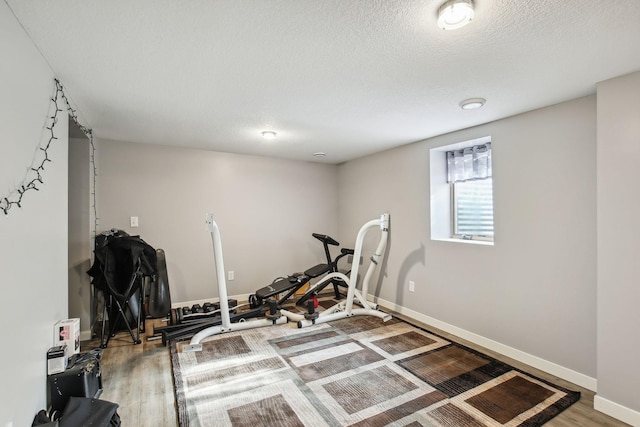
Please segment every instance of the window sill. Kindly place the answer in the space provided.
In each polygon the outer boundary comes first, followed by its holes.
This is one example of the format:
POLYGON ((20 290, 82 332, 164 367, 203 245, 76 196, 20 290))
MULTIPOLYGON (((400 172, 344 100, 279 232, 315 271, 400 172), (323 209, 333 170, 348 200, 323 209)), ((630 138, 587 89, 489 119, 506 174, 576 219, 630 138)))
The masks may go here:
POLYGON ((430 240, 437 241, 448 242, 468 244, 476 245, 493 246, 494 246, 494 242, 493 241, 481 240, 472 240, 453 238, 433 238, 430 240))

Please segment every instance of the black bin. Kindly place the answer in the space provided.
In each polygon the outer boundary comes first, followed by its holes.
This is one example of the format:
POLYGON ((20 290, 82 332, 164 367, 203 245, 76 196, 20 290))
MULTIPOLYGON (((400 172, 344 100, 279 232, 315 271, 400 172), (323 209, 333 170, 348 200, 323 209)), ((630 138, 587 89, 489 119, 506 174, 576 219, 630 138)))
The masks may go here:
POLYGON ((70 397, 77 397, 98 398, 102 391, 102 379, 100 361, 101 355, 101 351, 94 351, 90 352, 77 354, 70 362, 65 372, 49 375, 48 377, 50 405, 52 411, 62 411, 65 407, 70 397))

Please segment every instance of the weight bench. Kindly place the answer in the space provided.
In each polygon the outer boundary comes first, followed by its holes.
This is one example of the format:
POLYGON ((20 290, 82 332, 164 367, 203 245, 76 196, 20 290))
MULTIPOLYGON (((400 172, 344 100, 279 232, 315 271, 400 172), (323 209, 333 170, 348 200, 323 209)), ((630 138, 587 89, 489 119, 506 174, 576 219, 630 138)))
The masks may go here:
POLYGON ((325 264, 319 264, 306 270, 302 273, 297 273, 288 277, 276 279, 273 283, 258 290, 255 294, 256 299, 255 306, 262 305, 262 302, 278 294, 286 293, 283 297, 279 298, 277 302, 279 306, 283 303, 311 279, 318 277, 330 271, 329 265, 325 264))
MULTIPOLYGON (((339 287, 348 288, 348 284, 336 276, 330 280, 309 288, 296 303, 296 305, 303 307, 308 299, 319 294, 324 288, 330 284, 332 284, 334 288, 334 295, 336 300, 340 299, 343 295, 339 292, 339 287)), ((331 267, 328 271, 332 273, 342 272, 343 274, 348 275, 350 271, 339 271, 337 267, 338 261, 345 256, 355 254, 353 249, 342 248, 340 253, 332 263, 331 267)))
MULTIPOLYGON (((254 294, 250 295, 249 300, 251 308, 262 306, 268 299, 280 294, 285 294, 277 300, 278 307, 282 304, 310 280, 318 277, 336 269, 337 262, 343 255, 338 256, 335 260, 332 261, 328 245, 339 246, 339 242, 326 234, 312 233, 312 236, 322 242, 327 263, 319 264, 306 270, 302 273, 296 273, 287 277, 282 277, 278 278, 268 285, 260 289, 254 294)), ((339 295, 337 288, 335 292, 339 295)))

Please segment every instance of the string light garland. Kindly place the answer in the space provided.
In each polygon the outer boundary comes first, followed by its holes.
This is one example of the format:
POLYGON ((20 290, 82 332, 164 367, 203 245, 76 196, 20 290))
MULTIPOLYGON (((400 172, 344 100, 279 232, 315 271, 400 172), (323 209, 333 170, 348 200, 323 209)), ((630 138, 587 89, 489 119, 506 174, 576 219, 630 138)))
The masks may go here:
POLYGON ((92 130, 80 124, 78 118, 77 111, 73 109, 64 91, 63 86, 58 79, 54 79, 55 85, 55 93, 51 100, 54 110, 53 115, 49 117, 50 123, 46 128, 49 132, 48 141, 37 149, 39 154, 35 156, 35 160, 29 168, 24 179, 19 187, 11 191, 5 196, 0 197, 0 210, 7 216, 12 207, 16 206, 21 209, 25 194, 30 191, 39 191, 38 186, 44 184, 43 174, 46 164, 52 161, 49 155, 49 151, 54 141, 58 139, 55 133, 55 127, 58 122, 58 114, 64 111, 61 107, 61 100, 65 103, 67 112, 74 122, 87 137, 89 141, 91 149, 90 158, 93 170, 93 180, 92 205, 94 216, 94 235, 98 223, 95 195, 95 186, 97 173, 95 162, 95 148, 92 130))
MULTIPOLYGON (((89 140, 90 148, 90 161, 92 168, 92 181, 91 202, 94 219, 94 226, 92 232, 94 238, 95 238, 98 222, 96 198, 96 188, 97 172, 95 158, 95 148, 92 129, 86 127, 81 124, 78 119, 77 111, 71 107, 71 104, 62 89, 61 95, 67 105, 67 109, 69 116, 78 127, 89 140)), ((56 78, 56 84, 60 83, 56 78)))

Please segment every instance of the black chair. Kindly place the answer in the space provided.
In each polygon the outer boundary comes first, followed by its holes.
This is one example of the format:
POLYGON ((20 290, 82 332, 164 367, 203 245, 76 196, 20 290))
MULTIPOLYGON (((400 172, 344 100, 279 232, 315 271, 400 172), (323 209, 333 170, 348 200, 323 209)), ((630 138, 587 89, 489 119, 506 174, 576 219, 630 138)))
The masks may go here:
POLYGON ((130 334, 134 344, 141 344, 140 335, 143 305, 145 277, 154 278, 157 273, 156 250, 138 236, 131 236, 120 230, 113 230, 97 236, 96 243, 94 264, 88 272, 93 278, 92 282, 96 288, 104 293, 105 301, 103 312, 101 335, 101 347, 106 348, 111 337, 124 325, 130 334), (107 316, 109 320, 109 330, 105 341, 105 329, 107 316))

